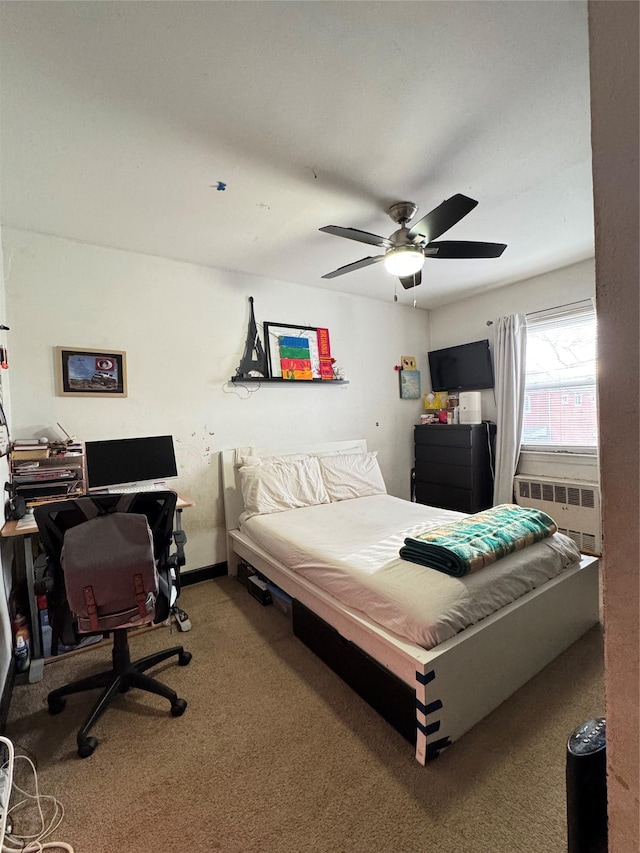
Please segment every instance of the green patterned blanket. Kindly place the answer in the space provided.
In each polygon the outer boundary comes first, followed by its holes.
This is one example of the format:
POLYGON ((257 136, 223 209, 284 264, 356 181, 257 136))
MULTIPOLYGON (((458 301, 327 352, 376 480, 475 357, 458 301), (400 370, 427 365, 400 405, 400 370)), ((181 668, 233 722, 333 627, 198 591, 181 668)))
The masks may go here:
POLYGON ((555 533, 557 529, 555 522, 542 511, 510 504, 503 504, 406 539, 400 553, 401 558, 445 573, 455 577, 461 577, 480 569, 515 551, 523 548, 555 533))

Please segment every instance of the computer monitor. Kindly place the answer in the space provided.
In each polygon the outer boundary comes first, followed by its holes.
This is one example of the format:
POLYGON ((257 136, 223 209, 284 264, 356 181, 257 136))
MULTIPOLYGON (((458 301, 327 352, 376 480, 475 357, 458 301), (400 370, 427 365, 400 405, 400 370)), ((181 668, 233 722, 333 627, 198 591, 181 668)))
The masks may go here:
POLYGON ((177 469, 172 435, 159 436, 92 441, 85 442, 87 481, 89 491, 99 489, 108 489, 113 491, 115 486, 135 484, 147 484, 177 477, 177 469))

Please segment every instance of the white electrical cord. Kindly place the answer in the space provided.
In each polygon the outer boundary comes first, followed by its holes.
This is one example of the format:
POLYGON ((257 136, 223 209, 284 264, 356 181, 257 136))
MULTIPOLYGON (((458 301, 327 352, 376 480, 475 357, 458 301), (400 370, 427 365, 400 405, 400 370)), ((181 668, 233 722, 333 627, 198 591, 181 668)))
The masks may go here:
POLYGON ((64 807, 54 796, 40 795, 36 769, 31 759, 23 755, 14 755, 13 747, 6 743, 9 754, 9 758, 2 769, 8 770, 19 759, 27 761, 33 771, 35 790, 34 794, 24 791, 13 781, 13 790, 23 796, 22 800, 10 806, 6 811, 7 818, 19 808, 34 803, 37 807, 40 819, 40 829, 35 835, 21 836, 12 832, 6 833, 2 847, 2 853, 41 853, 45 850, 65 851, 65 853, 74 853, 73 847, 65 842, 59 842, 45 841, 59 826, 64 816, 64 807), (42 806, 43 800, 53 804, 53 814, 47 825, 42 806))
POLYGON ((5 749, 8 756, 4 764, 0 769, 0 845, 4 840, 8 814, 10 797, 13 783, 14 753, 13 743, 7 738, 0 736, 0 747, 3 751, 3 756, 5 749))

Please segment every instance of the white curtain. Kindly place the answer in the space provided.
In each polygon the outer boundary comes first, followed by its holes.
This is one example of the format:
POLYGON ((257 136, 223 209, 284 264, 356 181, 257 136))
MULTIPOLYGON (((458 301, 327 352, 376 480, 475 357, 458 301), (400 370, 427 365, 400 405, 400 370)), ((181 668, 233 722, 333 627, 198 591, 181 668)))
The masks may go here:
POLYGON ((496 324, 494 344, 494 360, 497 416, 496 456, 493 499, 494 505, 513 502, 513 483, 519 457, 523 415, 525 378, 526 332, 526 317, 523 313, 500 318, 496 324))

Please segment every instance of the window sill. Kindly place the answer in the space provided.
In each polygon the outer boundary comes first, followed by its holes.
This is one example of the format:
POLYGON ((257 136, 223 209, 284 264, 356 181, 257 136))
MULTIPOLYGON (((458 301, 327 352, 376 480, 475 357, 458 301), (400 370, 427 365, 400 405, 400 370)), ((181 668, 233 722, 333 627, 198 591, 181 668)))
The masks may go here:
POLYGON ((599 478, 598 454, 575 453, 559 451, 525 451, 521 452, 517 468, 517 474, 528 476, 555 477, 561 479, 577 479, 596 483, 599 478))
POLYGON ((594 452, 574 452, 563 450, 538 450, 522 449, 520 455, 523 459, 527 459, 533 462, 537 460, 553 460, 560 463, 567 462, 576 465, 585 465, 592 466, 598 464, 598 454, 596 449, 594 452))

